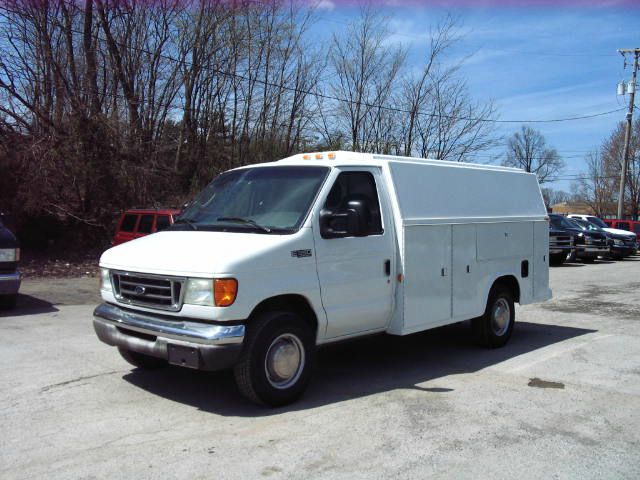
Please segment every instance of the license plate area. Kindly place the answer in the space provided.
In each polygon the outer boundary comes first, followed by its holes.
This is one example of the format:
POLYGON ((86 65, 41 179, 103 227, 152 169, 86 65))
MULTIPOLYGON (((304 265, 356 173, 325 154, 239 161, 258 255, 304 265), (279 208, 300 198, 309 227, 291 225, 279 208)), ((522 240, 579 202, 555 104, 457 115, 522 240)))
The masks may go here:
POLYGON ((199 369, 199 354, 197 348, 187 347, 178 345, 168 344, 168 362, 171 364, 194 369, 199 369))

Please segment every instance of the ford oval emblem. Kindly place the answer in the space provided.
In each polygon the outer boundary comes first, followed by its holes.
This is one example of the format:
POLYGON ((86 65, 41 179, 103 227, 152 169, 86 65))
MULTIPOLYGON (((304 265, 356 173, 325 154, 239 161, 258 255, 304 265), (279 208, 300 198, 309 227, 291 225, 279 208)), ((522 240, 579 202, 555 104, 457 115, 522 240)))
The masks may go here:
POLYGON ((140 295, 144 295, 146 292, 146 290, 144 286, 141 286, 139 285, 135 287, 135 294, 140 295))

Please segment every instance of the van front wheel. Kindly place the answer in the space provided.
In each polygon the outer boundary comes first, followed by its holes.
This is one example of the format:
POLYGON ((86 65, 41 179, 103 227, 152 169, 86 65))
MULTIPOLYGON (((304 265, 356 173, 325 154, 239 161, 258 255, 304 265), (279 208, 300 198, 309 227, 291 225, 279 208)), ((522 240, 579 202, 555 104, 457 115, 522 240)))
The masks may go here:
POLYGON ((310 378, 314 356, 315 336, 304 320, 294 313, 286 312, 271 312, 262 315, 248 325, 243 354, 234 369, 235 379, 241 393, 253 402, 274 407, 292 403, 302 395, 306 388, 310 378))
POLYGON ((491 290, 484 315, 472 320, 472 327, 475 339, 480 345, 492 348, 496 348, 504 346, 508 341, 512 333, 515 321, 515 312, 513 296, 512 292, 507 287, 500 285, 496 285, 491 290))

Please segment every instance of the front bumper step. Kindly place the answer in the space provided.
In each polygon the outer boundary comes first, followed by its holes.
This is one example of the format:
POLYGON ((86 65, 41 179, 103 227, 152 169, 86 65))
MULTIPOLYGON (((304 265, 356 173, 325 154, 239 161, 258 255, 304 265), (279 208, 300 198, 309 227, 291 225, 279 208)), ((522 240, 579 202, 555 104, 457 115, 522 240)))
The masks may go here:
POLYGON ((191 321, 167 320, 147 313, 131 311, 105 302, 95 309, 93 323, 96 333, 100 340, 107 344, 142 354, 164 359, 171 363, 184 366, 185 364, 174 361, 175 356, 171 354, 174 346, 184 347, 197 352, 198 361, 186 366, 196 365, 199 370, 219 370, 231 367, 236 363, 241 352, 245 333, 245 325, 217 325, 191 321))

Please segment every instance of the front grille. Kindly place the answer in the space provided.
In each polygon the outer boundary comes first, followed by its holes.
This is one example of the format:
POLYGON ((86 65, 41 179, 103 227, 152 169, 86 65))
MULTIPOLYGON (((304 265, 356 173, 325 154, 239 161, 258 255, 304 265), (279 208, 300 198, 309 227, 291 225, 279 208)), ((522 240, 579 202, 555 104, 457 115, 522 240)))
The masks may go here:
POLYGON ((179 277, 172 277, 132 272, 112 271, 111 274, 112 285, 116 299, 121 303, 143 306, 151 308, 172 311, 179 311, 182 306, 182 301, 184 288, 185 278, 179 277))
POLYGON ((608 244, 606 239, 602 239, 598 238, 597 239, 591 238, 593 239, 587 239, 587 244, 589 245, 606 247, 608 244))
POLYGON ((571 247, 572 243, 571 236, 550 236, 550 247, 554 247, 558 248, 565 247, 571 247))

